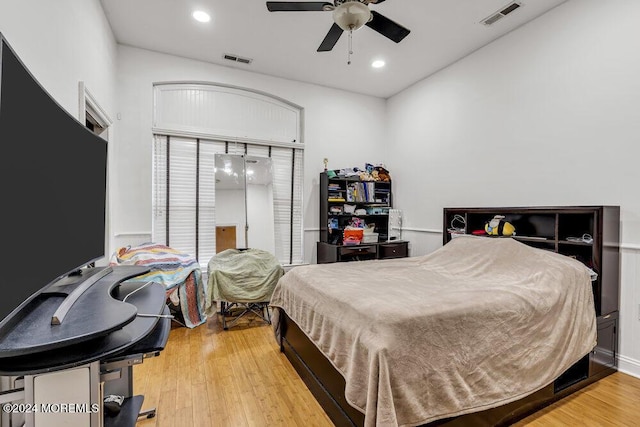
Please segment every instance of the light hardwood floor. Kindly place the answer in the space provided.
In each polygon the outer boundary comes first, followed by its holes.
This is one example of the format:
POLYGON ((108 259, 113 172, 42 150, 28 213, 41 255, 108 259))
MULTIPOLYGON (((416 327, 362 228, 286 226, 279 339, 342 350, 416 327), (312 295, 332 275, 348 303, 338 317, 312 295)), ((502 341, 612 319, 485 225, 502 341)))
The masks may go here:
MULTIPOLYGON (((224 331, 216 319, 209 319, 208 323, 195 328, 173 327, 166 348, 159 357, 146 359, 143 364, 134 366, 134 393, 145 395, 143 409, 157 407, 157 417, 139 421, 137 427, 178 427, 189 426, 217 427, 268 426, 334 426, 308 390, 277 345, 271 327, 257 320, 224 331)), ((516 426, 540 427, 591 426, 605 427, 640 426, 640 379, 620 373, 616 373, 521 421, 516 426)))

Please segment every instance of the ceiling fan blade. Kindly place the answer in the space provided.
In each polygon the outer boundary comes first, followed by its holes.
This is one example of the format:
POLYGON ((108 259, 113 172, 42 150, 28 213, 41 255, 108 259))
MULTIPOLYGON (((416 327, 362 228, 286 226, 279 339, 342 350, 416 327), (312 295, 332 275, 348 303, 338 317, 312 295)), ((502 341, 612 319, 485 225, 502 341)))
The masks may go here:
POLYGON ((334 23, 325 37, 321 44, 317 50, 318 52, 331 51, 341 36, 344 31, 335 23, 334 23))
POLYGON ((266 1, 267 8, 270 12, 291 11, 324 11, 324 6, 333 6, 333 4, 328 2, 296 2, 274 1, 266 1))
POLYGON ((386 0, 371 0, 370 3, 373 4, 379 4, 385 1, 386 0))
POLYGON ((365 24, 366 25, 386 37, 397 43, 403 40, 411 31, 377 12, 372 10, 373 19, 365 24))

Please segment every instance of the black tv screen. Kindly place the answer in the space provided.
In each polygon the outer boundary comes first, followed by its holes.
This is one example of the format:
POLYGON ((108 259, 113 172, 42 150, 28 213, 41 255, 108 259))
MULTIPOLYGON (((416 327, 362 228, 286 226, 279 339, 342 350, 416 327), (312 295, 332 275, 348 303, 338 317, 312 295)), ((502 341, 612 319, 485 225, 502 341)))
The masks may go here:
POLYGON ((0 236, 4 254, 0 291, 0 324, 21 304, 57 279, 104 256, 105 252, 105 228, 107 143, 66 112, 32 76, 0 34, 1 65, 0 70, 0 177, 2 212, 2 232, 0 236))

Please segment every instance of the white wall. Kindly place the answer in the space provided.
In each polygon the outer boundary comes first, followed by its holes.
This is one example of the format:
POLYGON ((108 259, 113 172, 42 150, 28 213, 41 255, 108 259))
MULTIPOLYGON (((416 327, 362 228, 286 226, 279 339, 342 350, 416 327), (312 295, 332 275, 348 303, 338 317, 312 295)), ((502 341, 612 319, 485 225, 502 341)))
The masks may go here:
POLYGON ((249 225, 248 242, 248 247, 260 249, 270 252, 275 255, 275 228, 273 196, 273 188, 272 184, 251 184, 247 183, 247 221, 249 225))
MULTIPOLYGON (((116 64, 117 52, 115 39, 98 0, 46 0, 8 1, 2 0, 0 4, 0 31, 31 73, 56 101, 74 117, 78 119, 79 109, 78 83, 82 80, 102 108, 113 118, 114 114, 116 83, 116 64)), ((118 141, 112 131, 109 138, 111 149, 118 141)), ((111 250, 109 246, 106 253, 108 258, 111 250)))
MULTIPOLYGON (((218 189, 216 192, 216 208, 215 212, 216 226, 236 226, 236 248, 242 248, 246 247, 244 230, 245 224, 245 195, 243 189, 226 189, 222 190, 218 189)), ((206 264, 209 260, 200 260, 200 262, 206 264)))
POLYGON ((95 0, 59 0, 54 2, 47 0, 32 0, 28 1, 0 1, 0 30, 29 70, 51 95, 74 117, 78 118, 78 82, 83 81, 104 109, 111 115, 115 102, 116 43, 99 1, 95 0))
POLYGON ((361 166, 366 162, 381 162, 385 141, 385 101, 381 99, 294 81, 287 80, 236 69, 120 45, 118 49, 118 82, 119 116, 118 125, 120 138, 115 155, 116 181, 111 189, 116 204, 113 214, 113 231, 119 236, 116 240, 118 246, 129 244, 135 239, 144 239, 139 234, 151 233, 152 161, 152 83, 167 81, 204 81, 238 86, 261 91, 283 98, 304 108, 305 177, 304 198, 305 257, 309 263, 315 260, 315 243, 318 237, 318 175, 323 169, 322 158, 329 157, 329 168, 361 166))
POLYGON ((622 369, 640 376, 640 288, 640 199, 637 188, 640 177, 640 21, 640 2, 625 0, 572 0, 388 100, 388 139, 394 143, 387 152, 387 161, 393 176, 395 205, 404 211, 403 237, 411 241, 412 256, 426 253, 442 245, 442 209, 449 206, 620 205, 622 213, 622 233, 621 358, 622 369))
MULTIPOLYGON (((247 200, 246 223, 245 221, 245 189, 216 189, 216 204, 215 217, 217 226, 236 225, 236 247, 241 248, 249 247, 268 251, 275 254, 274 212, 272 186, 266 185, 248 184, 246 192, 247 200), (244 227, 247 222, 249 224, 248 245, 245 241, 245 232, 244 227)), ((201 260, 205 262, 209 260, 201 260)))

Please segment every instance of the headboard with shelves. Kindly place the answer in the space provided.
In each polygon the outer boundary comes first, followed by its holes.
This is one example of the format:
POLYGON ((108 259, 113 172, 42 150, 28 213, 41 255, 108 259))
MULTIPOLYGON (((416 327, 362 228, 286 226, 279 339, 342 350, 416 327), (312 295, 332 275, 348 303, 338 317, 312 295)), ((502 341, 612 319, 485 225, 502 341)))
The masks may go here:
POLYGON ((443 223, 443 244, 447 243, 458 233, 472 234, 475 230, 484 230, 485 224, 496 215, 501 215, 516 228, 513 237, 486 237, 490 238, 513 238, 525 244, 538 248, 549 250, 572 257, 582 262, 597 273, 597 278, 592 283, 598 331, 598 344, 584 364, 577 364, 575 369, 567 374, 569 378, 563 378, 568 384, 581 380, 583 373, 591 379, 613 373, 617 368, 617 332, 620 286, 620 206, 565 206, 563 207, 474 207, 470 208, 458 207, 444 208, 443 223), (451 227, 456 229, 452 236, 451 227))
POLYGON ((619 284, 619 252, 620 210, 619 206, 567 206, 563 207, 500 207, 444 208, 443 244, 445 244, 452 238, 449 229, 456 215, 464 218, 465 226, 464 232, 470 234, 476 230, 484 230, 485 224, 496 215, 503 215, 515 228, 515 239, 531 246, 549 250, 578 259, 597 273, 598 277, 594 283, 594 296, 597 316, 605 315, 618 310, 619 284))

